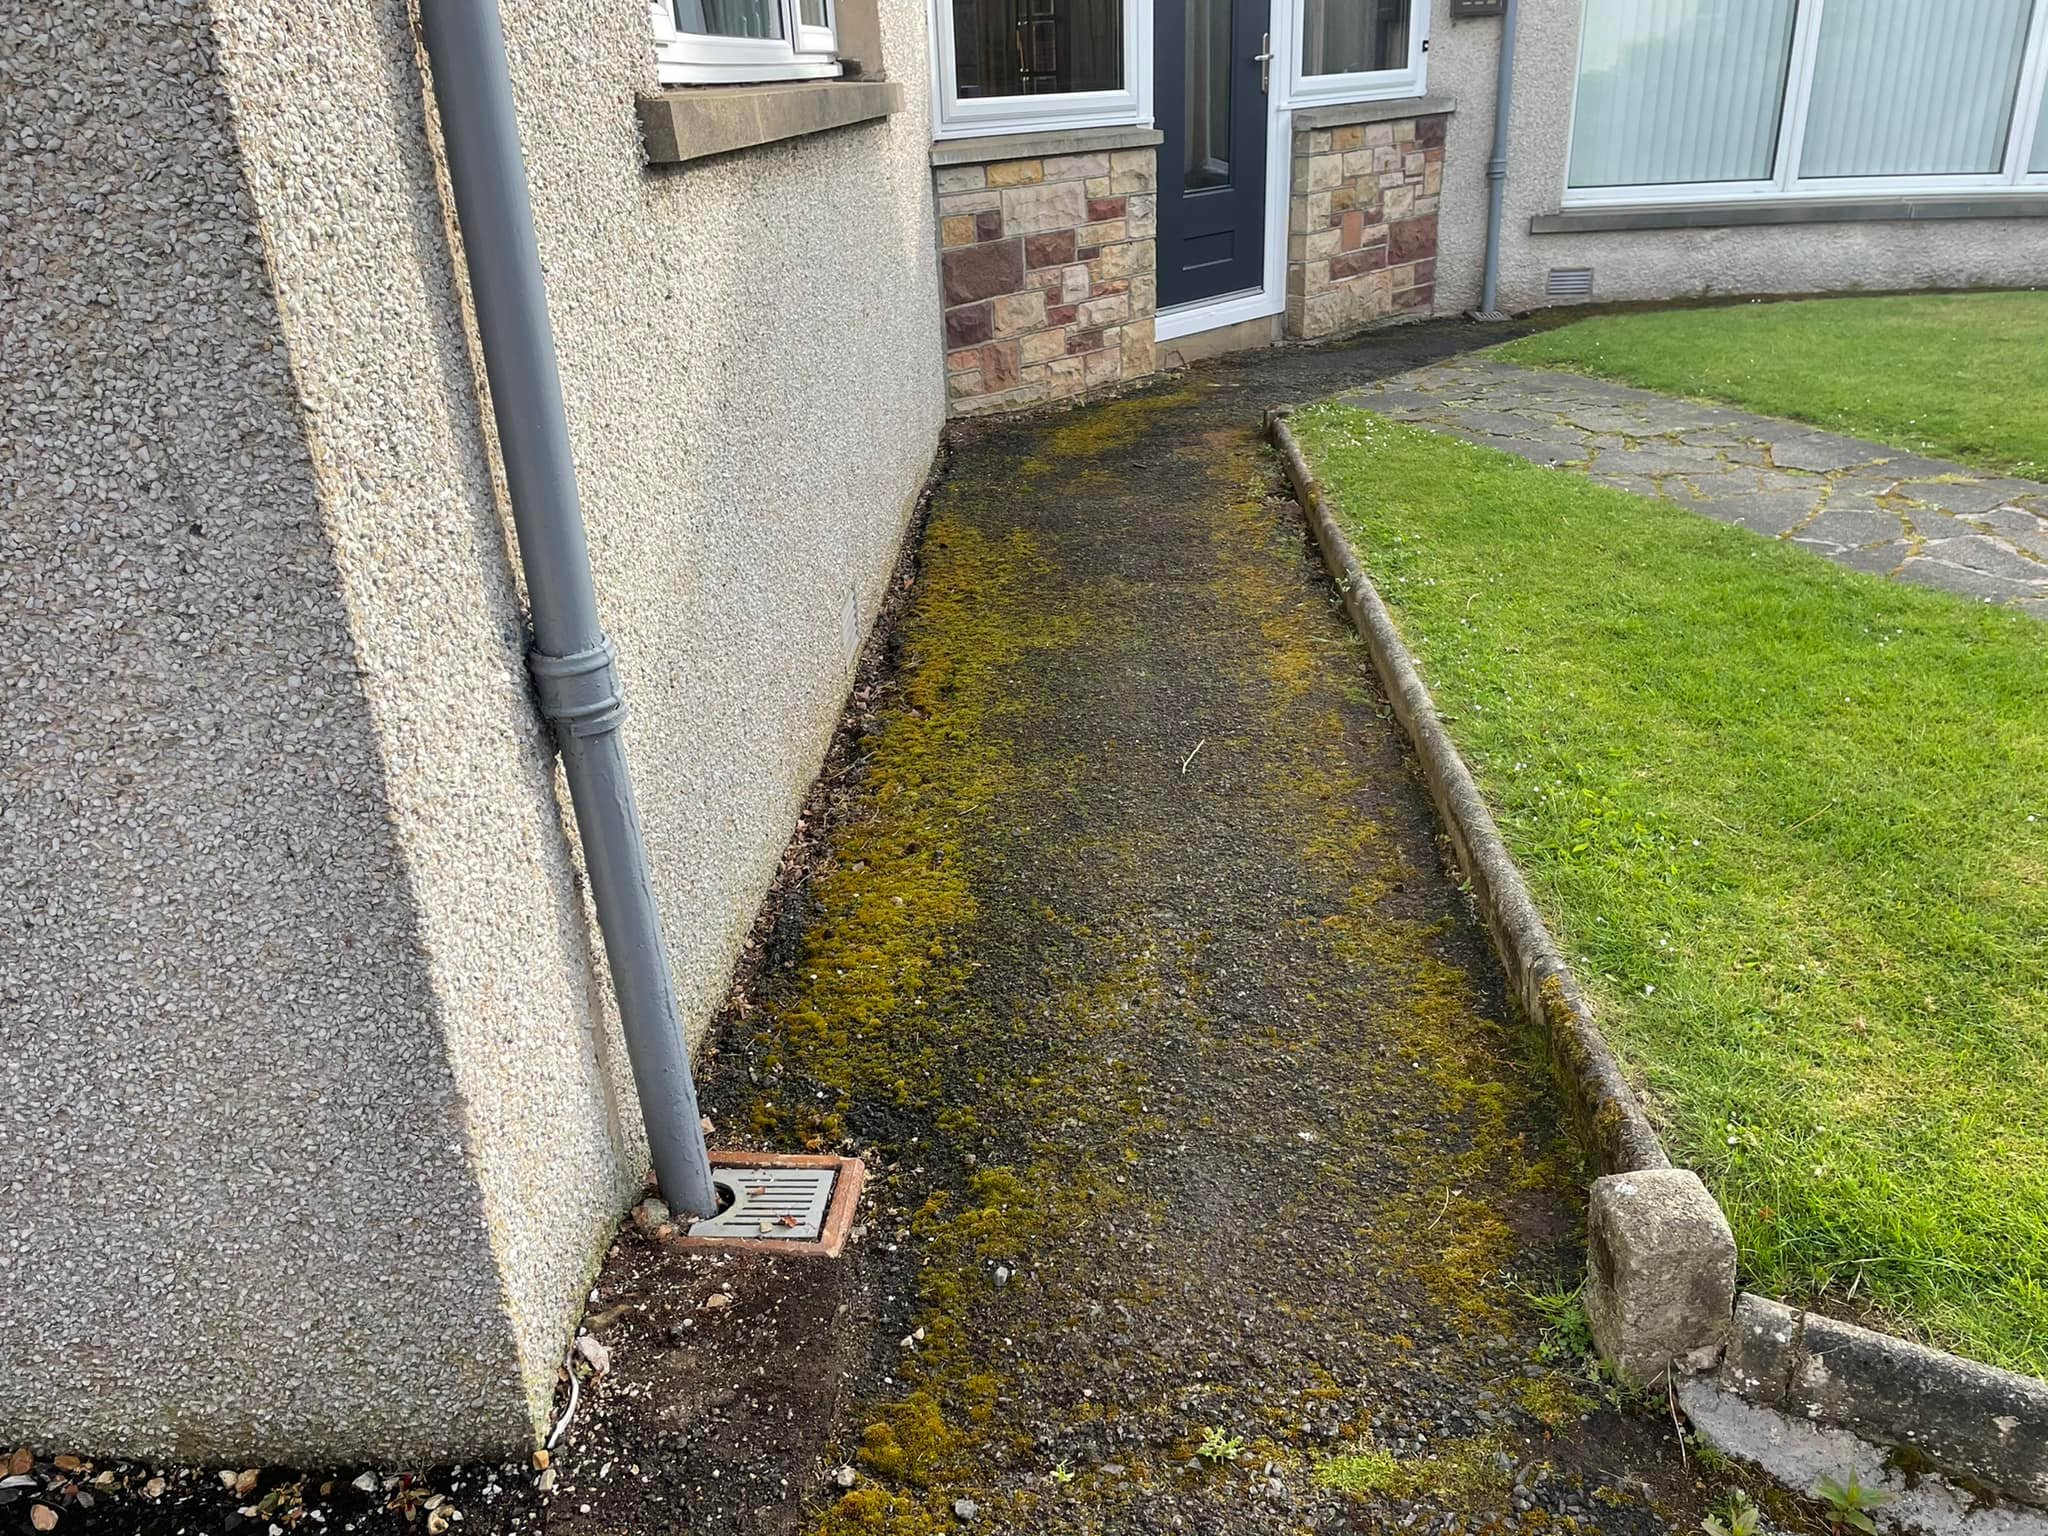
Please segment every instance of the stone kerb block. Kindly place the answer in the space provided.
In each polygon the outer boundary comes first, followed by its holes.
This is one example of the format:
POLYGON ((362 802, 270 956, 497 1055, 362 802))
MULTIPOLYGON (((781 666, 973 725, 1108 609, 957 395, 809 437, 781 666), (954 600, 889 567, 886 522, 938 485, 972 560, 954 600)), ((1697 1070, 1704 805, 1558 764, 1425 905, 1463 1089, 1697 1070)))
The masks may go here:
POLYGON ((1711 1369, 1731 1335, 1736 1290, 1736 1245, 1724 1215, 1697 1175, 1686 1169, 1663 1169, 1601 1177, 1593 1183, 1589 1216, 1589 1272, 1584 1305, 1597 1349, 1623 1380, 1639 1388, 1655 1385, 1669 1373, 1711 1369))

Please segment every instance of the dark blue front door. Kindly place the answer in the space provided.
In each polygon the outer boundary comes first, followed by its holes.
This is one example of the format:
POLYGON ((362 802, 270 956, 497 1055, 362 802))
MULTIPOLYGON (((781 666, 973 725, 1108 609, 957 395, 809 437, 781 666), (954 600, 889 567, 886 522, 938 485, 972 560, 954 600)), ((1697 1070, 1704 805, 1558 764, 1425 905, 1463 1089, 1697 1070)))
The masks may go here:
POLYGON ((1160 306, 1173 306, 1261 288, 1264 281, 1267 125, 1267 78, 1263 59, 1269 16, 1268 0, 1158 0, 1155 17, 1157 123, 1165 135, 1160 151, 1157 261, 1160 306))

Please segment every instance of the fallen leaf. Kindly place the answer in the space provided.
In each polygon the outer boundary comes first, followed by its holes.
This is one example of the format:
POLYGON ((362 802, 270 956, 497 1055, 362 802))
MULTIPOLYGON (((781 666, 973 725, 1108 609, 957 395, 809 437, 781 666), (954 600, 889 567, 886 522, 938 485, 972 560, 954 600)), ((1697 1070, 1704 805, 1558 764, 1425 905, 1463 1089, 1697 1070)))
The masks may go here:
POLYGON ((453 1519, 454 1506, 444 1504, 433 1508, 429 1511, 426 1523, 426 1529, 430 1536, 440 1536, 447 1531, 453 1519))
POLYGON ((610 1363, 608 1347, 593 1335, 585 1333, 578 1336, 575 1347, 577 1352, 590 1366, 593 1372, 600 1376, 608 1372, 610 1363))
POLYGON ((244 1469, 233 1479, 233 1490, 237 1497, 245 1497, 255 1490, 260 1478, 260 1469, 244 1469))
POLYGON ((55 1510, 43 1504, 36 1504, 30 1510, 30 1521, 36 1531, 48 1533, 56 1528, 59 1517, 55 1510))
POLYGON ((52 1465, 58 1470, 68 1473, 75 1473, 84 1470, 85 1464, 78 1456, 66 1454, 53 1457, 52 1465))
POLYGON ((26 1475, 32 1470, 33 1460, 31 1451, 25 1447, 14 1450, 9 1460, 7 1469, 10 1475, 26 1475))
POLYGON ((142 1491, 144 1496, 152 1500, 160 1498, 166 1490, 167 1486, 166 1480, 160 1476, 152 1476, 144 1485, 142 1491))
POLYGON ((729 1306, 731 1302, 731 1297, 724 1293, 714 1293, 706 1298, 703 1304, 703 1308, 715 1310, 729 1306))

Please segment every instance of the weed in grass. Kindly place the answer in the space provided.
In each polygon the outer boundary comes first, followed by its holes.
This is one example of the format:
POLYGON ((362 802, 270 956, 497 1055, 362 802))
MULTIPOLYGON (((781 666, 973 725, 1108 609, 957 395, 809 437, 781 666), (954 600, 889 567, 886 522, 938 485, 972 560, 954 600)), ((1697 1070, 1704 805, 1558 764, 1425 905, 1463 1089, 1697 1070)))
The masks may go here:
POLYGON ((1757 1536, 1762 1520, 1762 1513, 1743 1491, 1737 1490, 1730 1494, 1722 1510, 1706 1518, 1702 1527, 1705 1536, 1757 1536))
POLYGON ((1864 1488, 1856 1471, 1851 1469, 1844 1480, 1824 1476, 1815 1491, 1815 1497, 1828 1506, 1830 1524, 1836 1536, 1850 1530, 1874 1536, 1877 1528, 1871 1513, 1890 1503, 1891 1496, 1878 1491, 1864 1488))
POLYGON ((1241 1438, 1232 1436, 1216 1426, 1206 1426, 1202 1440, 1195 1449, 1195 1455, 1212 1465, 1235 1461, 1245 1451, 1245 1443, 1241 1438))
POLYGON ((1524 1296, 1534 1310, 1544 1319, 1545 1329, 1538 1347, 1539 1357, 1545 1360, 1575 1363, 1593 1354, 1594 1348, 1589 1322, 1582 1303, 1582 1284, 1566 1288, 1561 1287, 1542 1292, 1524 1291, 1524 1296))

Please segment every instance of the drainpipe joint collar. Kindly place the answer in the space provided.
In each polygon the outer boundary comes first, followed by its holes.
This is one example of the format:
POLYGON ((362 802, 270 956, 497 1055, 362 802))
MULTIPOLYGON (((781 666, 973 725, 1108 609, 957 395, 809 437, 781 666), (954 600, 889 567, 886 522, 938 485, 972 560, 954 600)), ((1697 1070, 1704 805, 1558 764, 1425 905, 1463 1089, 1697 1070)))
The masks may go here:
POLYGON ((616 730, 625 717, 625 703, 616 664, 616 652, 608 638, 601 638, 597 646, 565 656, 553 656, 536 648, 529 653, 528 663, 537 691, 541 712, 556 728, 579 737, 594 737, 616 730))

